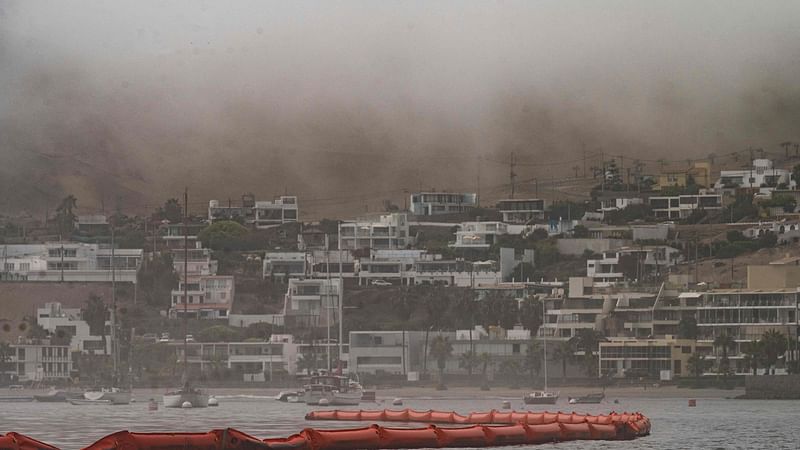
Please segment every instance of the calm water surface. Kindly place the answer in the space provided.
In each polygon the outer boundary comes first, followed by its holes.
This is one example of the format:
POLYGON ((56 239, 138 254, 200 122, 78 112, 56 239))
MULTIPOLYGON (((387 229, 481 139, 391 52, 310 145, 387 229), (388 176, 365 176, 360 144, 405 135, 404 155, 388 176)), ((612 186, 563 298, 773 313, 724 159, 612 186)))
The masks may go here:
MULTIPOLYGON (((306 422, 303 415, 313 408, 300 404, 287 404, 264 398, 249 396, 220 397, 220 407, 186 410, 161 408, 157 411, 147 411, 146 397, 137 394, 139 402, 124 406, 75 406, 68 404, 36 403, 0 403, 0 432, 16 431, 65 449, 79 449, 115 431, 124 430, 147 432, 162 431, 206 431, 217 428, 232 427, 261 438, 290 435, 312 425, 319 428, 356 427, 363 424, 352 422, 306 422)), ((558 404, 552 410, 604 413, 611 411, 641 411, 652 419, 652 435, 635 441, 621 442, 569 442, 533 447, 559 449, 800 449, 800 401, 757 401, 710 399, 699 399, 697 408, 688 408, 686 399, 621 399, 619 404, 581 405, 558 404)), ((454 410, 463 414, 500 407, 501 399, 449 400, 419 398, 406 400, 404 406, 416 409, 454 410)), ((391 407, 387 404, 363 404, 362 409, 378 409, 391 407)), ((518 410, 525 409, 521 402, 513 401, 513 407, 518 410)))

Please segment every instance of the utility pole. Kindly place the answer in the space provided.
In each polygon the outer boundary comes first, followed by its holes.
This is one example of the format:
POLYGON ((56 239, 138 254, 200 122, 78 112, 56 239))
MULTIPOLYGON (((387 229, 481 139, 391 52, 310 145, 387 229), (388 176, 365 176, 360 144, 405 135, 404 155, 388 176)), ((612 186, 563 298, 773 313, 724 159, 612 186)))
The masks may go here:
MULTIPOLYGON (((115 227, 112 218, 111 225, 111 256, 110 260, 111 272, 112 294, 111 330, 111 337, 113 357, 113 362, 114 384, 117 385, 119 381, 118 378, 118 358, 119 356, 116 332, 117 323, 116 318, 117 313, 116 292, 115 267, 115 227)), ((62 259, 63 257, 63 248, 62 250, 62 259)))
POLYGON ((338 250, 339 256, 339 278, 338 307, 339 317, 338 350, 338 357, 339 361, 338 365, 340 374, 341 375, 343 348, 343 285, 342 250, 339 246, 338 250))
POLYGON ((188 342, 187 338, 188 332, 188 251, 188 187, 185 187, 184 198, 183 232, 184 234, 184 275, 183 279, 184 287, 184 340, 183 347, 184 359, 183 363, 184 367, 183 380, 182 380, 184 384, 188 382, 188 342))
POLYGON ((479 154, 477 157, 477 165, 476 188, 476 204, 479 208, 480 206, 480 197, 481 177, 481 164, 482 160, 479 154))
POLYGON ((515 157, 514 152, 511 152, 510 161, 510 170, 509 177, 510 175, 511 193, 511 199, 513 199, 515 194, 515 184, 516 174, 514 170, 516 164, 515 163, 515 157))
POLYGON ((326 347, 327 365, 328 375, 331 371, 331 359, 330 346, 331 330, 330 326, 331 316, 331 308, 332 308, 330 300, 331 296, 331 280, 329 256, 330 255, 329 242, 329 236, 326 232, 325 239, 326 269, 327 281, 327 290, 326 321, 327 338, 326 347))

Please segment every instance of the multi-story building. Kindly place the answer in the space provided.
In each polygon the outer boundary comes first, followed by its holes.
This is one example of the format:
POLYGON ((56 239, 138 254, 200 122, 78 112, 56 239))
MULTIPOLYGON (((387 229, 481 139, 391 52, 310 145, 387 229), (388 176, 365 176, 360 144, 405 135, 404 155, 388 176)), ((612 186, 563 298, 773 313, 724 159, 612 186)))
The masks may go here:
POLYGON ((42 307, 37 309, 37 323, 54 336, 61 334, 71 336, 70 351, 94 354, 107 354, 110 350, 110 321, 105 322, 109 332, 105 333, 105 337, 91 334, 89 325, 82 317, 81 308, 63 308, 60 302, 51 302, 42 307))
POLYGON ((298 204, 296 196, 282 196, 273 201, 256 201, 254 209, 254 223, 255 227, 260 229, 273 227, 287 223, 293 223, 298 221, 298 204))
MULTIPOLYGON (((241 373, 244 381, 262 381, 269 380, 272 375, 283 374, 288 374, 292 375, 296 373, 298 346, 291 335, 271 335, 269 341, 255 342, 217 342, 207 343, 191 342, 187 344, 187 363, 192 373, 205 373, 222 368, 231 369, 241 373)), ((178 361, 183 361, 183 342, 174 341, 169 344, 174 347, 178 361)))
POLYGON ((70 378, 73 367, 73 361, 69 345, 51 345, 46 339, 38 343, 31 342, 11 344, 11 358, 7 363, 13 370, 6 372, 16 377, 20 382, 65 380, 70 378))
POLYGON ((651 275, 660 275, 669 268, 679 263, 683 259, 679 250, 668 246, 651 246, 626 247, 604 252, 599 257, 592 257, 587 260, 587 277, 591 277, 595 283, 602 283, 611 284, 621 282, 631 278, 641 280, 651 275))
MULTIPOLYGON (((719 336, 726 335, 734 339, 735 345, 728 353, 732 368, 739 374, 745 374, 751 371, 745 366, 743 345, 761 338, 766 331, 775 330, 784 333, 789 341, 797 342, 800 323, 798 319, 798 308, 800 308, 800 289, 795 285, 787 288, 737 289, 719 289, 706 292, 698 304, 697 310, 698 340, 707 344, 712 343, 719 336)), ((721 358, 718 353, 715 358, 721 358)))
POLYGON ((723 206, 722 203, 722 195, 713 193, 700 193, 702 194, 671 196, 654 196, 649 198, 648 202, 656 218, 667 219, 683 219, 688 217, 696 210, 721 210, 723 206))
POLYGON ((657 339, 644 339, 611 337, 608 342, 599 342, 599 376, 628 377, 650 377, 657 378, 666 376, 667 379, 690 376, 688 360, 695 353, 706 355, 711 354, 712 348, 710 344, 688 339, 676 339, 672 337, 657 339))
POLYGON ((542 199, 507 199, 498 201, 496 207, 502 216, 502 221, 506 223, 517 224, 526 224, 536 220, 543 220, 545 216, 545 201, 542 199))
POLYGON ((502 281, 503 277, 494 261, 475 262, 465 261, 461 259, 451 260, 434 259, 417 261, 414 265, 414 284, 421 285, 439 285, 463 287, 476 288, 482 285, 496 285, 502 281))
POLYGON ((284 301, 284 322, 285 326, 316 327, 326 327, 338 323, 338 307, 342 294, 342 285, 339 279, 333 278, 329 279, 290 279, 284 301))
POLYGON ((347 250, 364 249, 403 249, 414 243, 409 234, 409 225, 406 213, 394 213, 386 215, 382 215, 376 220, 360 220, 349 222, 340 222, 339 227, 339 249, 347 250))
POLYGON ((161 237, 167 248, 174 254, 184 249, 184 247, 188 247, 189 249, 198 248, 198 233, 203 229, 205 225, 196 223, 188 224, 175 223, 173 224, 166 224, 162 225, 161 237))
POLYGON ((415 215, 424 216, 430 216, 435 215, 461 213, 473 208, 477 205, 477 194, 473 193, 454 193, 432 192, 411 193, 410 200, 410 212, 415 215))
POLYGON ((494 221, 489 221, 485 222, 464 222, 459 225, 460 229, 456 232, 455 243, 449 245, 452 247, 459 248, 488 248, 497 242, 497 236, 508 234, 508 226, 506 223, 494 221))
POLYGON ((769 221, 767 222, 760 222, 756 225, 749 227, 742 232, 744 236, 753 239, 757 239, 769 232, 776 235, 779 244, 785 244, 794 243, 800 241, 800 223, 793 221, 769 221))
POLYGON ((415 331, 401 331, 350 331, 349 336, 349 368, 358 373, 370 373, 403 374, 419 370, 419 364, 421 360, 423 332, 415 331))
POLYGON ((750 188, 775 188, 782 184, 790 188, 796 186, 796 181, 791 179, 791 171, 784 169, 775 168, 773 161, 768 159, 754 159, 750 169, 740 170, 724 170, 720 172, 720 177, 714 187, 718 189, 723 188, 739 187, 750 188))
POLYGON ((276 278, 280 279, 289 278, 304 278, 307 274, 307 254, 304 252, 267 252, 264 257, 263 262, 263 278, 276 278))
POLYGON ((171 290, 171 303, 170 316, 175 317, 181 316, 185 313, 193 317, 214 319, 227 317, 230 311, 234 295, 234 276, 203 275, 198 277, 190 278, 188 284, 181 280, 177 289, 171 290))
POLYGON ((136 283, 136 275, 142 259, 143 249, 112 249, 107 245, 70 242, 50 242, 45 244, 35 245, 5 245, 0 248, 0 256, 3 260, 4 279, 11 279, 33 281, 110 282, 113 276, 118 282, 136 283), (115 261, 113 275, 111 266, 112 253, 115 261))
POLYGON ((221 205, 218 200, 209 200, 208 217, 209 223, 218 220, 230 220, 239 221, 246 225, 262 229, 298 221, 298 202, 296 196, 281 196, 272 201, 256 201, 253 194, 244 194, 241 201, 241 205, 233 205, 230 201, 227 206, 221 205))

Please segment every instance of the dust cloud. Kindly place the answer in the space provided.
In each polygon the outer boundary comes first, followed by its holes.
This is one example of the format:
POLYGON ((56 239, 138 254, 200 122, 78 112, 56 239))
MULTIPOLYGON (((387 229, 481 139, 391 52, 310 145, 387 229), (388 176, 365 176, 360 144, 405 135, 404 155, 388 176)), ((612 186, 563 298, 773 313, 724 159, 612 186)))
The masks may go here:
POLYGON ((77 195, 82 212, 117 207, 142 213, 189 187, 194 211, 201 211, 208 199, 235 200, 246 190, 265 200, 287 192, 300 196, 302 218, 341 217, 381 209, 384 198, 402 204, 404 192, 419 189, 478 190, 488 199, 507 195, 509 153, 516 152, 519 179, 574 176, 585 155, 591 165, 599 152, 643 159, 682 159, 724 154, 752 146, 775 150, 783 140, 799 141, 800 93, 799 3, 661 2, 356 2, 218 2, 172 1, 62 3, 8 0, 0 2, 0 137, 0 208, 7 213, 40 213, 69 193, 77 195))

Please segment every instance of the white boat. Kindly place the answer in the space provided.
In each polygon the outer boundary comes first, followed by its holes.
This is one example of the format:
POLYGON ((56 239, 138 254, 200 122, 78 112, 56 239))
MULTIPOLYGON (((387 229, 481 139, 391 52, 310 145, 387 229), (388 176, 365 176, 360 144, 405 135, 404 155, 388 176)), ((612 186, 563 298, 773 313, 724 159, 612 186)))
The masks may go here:
POLYGON ((84 393, 84 399, 90 401, 107 401, 111 404, 118 405, 127 404, 131 403, 132 394, 130 390, 126 390, 114 387, 110 388, 104 388, 92 391, 88 391, 84 393))
MULTIPOLYGON (((544 390, 533 391, 523 397, 524 404, 556 404, 558 400, 560 392, 554 392, 548 391, 547 362, 547 340, 545 336, 542 336, 543 346, 543 356, 544 378, 544 390)), ((544 301, 542 301, 542 317, 546 317, 546 310, 544 301)))
POLYGON ((163 397, 164 406, 170 408, 181 408, 186 401, 194 408, 203 408, 208 407, 209 395, 201 391, 202 390, 186 386, 183 388, 175 391, 167 392, 163 397))
POLYGON ((98 399, 100 400, 78 399, 70 399, 69 402, 73 405, 96 405, 94 406, 103 405, 111 405, 113 404, 111 400, 107 400, 98 399))
POLYGON ((359 405, 363 394, 363 388, 359 383, 344 376, 324 375, 317 376, 312 376, 309 383, 304 386, 303 397, 303 401, 309 405, 320 405, 320 403, 330 405, 359 405))

